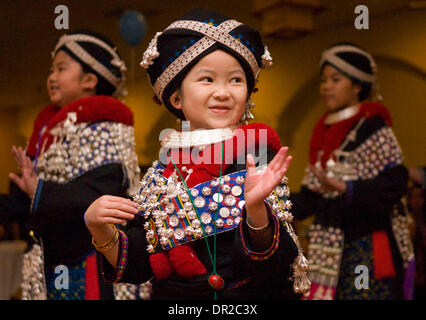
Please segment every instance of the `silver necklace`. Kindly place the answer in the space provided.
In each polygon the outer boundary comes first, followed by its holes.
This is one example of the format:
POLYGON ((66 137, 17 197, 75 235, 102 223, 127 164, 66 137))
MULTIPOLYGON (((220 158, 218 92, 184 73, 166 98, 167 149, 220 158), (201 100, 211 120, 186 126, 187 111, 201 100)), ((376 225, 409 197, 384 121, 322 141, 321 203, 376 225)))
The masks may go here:
POLYGON ((166 148, 180 148, 197 147, 201 147, 221 142, 230 138, 233 136, 236 128, 236 126, 232 126, 230 127, 206 130, 205 129, 190 131, 181 131, 181 132, 174 130, 162 140, 161 145, 166 148))
POLYGON ((344 109, 337 112, 331 113, 325 118, 324 123, 324 124, 329 125, 348 119, 357 114, 360 108, 360 107, 361 106, 358 104, 351 106, 344 108, 344 109))

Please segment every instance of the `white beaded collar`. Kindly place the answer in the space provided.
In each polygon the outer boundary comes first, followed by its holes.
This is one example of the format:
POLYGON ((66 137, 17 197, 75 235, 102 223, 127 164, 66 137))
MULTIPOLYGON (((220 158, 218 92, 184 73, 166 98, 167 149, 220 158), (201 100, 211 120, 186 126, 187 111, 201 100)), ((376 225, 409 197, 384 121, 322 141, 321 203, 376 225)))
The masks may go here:
POLYGON ((162 140, 161 145, 166 148, 180 148, 199 147, 203 147, 220 142, 231 138, 234 134, 236 126, 232 126, 230 127, 222 128, 206 130, 207 129, 200 129, 192 131, 181 131, 181 132, 174 130, 162 140))
POLYGON ((356 105, 351 106, 344 108, 344 109, 337 112, 331 113, 325 118, 324 123, 326 125, 330 125, 350 118, 358 113, 360 109, 360 105, 356 103, 356 105))

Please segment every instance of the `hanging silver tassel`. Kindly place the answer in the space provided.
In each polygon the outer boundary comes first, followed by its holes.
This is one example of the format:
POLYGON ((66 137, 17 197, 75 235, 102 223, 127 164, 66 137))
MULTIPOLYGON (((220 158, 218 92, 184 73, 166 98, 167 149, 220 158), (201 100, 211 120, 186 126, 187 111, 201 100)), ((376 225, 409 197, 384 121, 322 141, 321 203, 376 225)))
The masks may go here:
POLYGON ((294 260, 292 264, 293 274, 293 278, 294 282, 293 287, 295 293, 299 293, 308 294, 310 291, 311 286, 311 282, 308 277, 309 262, 303 254, 303 251, 301 247, 297 236, 289 222, 285 221, 284 224, 286 228, 294 242, 297 248, 298 252, 298 256, 294 260))
POLYGON ((307 270, 308 272, 309 265, 308 261, 300 251, 298 255, 295 259, 292 265, 293 271, 294 285, 293 285, 295 293, 302 293, 307 294, 310 290, 311 283, 307 275, 307 270))
POLYGON ((295 293, 299 293, 308 294, 310 291, 311 283, 307 274, 309 267, 309 262, 304 255, 297 236, 291 224, 293 217, 289 211, 292 206, 291 202, 288 198, 290 194, 290 191, 287 185, 288 179, 284 176, 281 181, 284 185, 275 188, 273 192, 268 196, 267 200, 270 204, 289 234, 297 248, 298 254, 291 265, 293 273, 292 278, 293 282, 293 288, 295 293))

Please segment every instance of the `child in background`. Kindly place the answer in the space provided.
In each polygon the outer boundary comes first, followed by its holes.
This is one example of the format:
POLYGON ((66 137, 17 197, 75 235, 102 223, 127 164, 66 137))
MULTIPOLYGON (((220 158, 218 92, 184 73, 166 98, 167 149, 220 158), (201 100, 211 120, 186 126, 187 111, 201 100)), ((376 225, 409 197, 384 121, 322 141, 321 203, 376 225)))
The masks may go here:
POLYGON ((408 172, 403 163, 402 152, 392 129, 392 120, 389 111, 380 101, 373 101, 377 74, 375 61, 368 52, 351 43, 336 43, 323 52, 320 64, 321 81, 319 85, 321 95, 327 110, 314 127, 310 144, 310 164, 307 168, 300 193, 292 193, 293 212, 296 219, 302 219, 315 214, 315 220, 310 229, 308 251, 310 264, 309 277, 312 282, 312 289, 307 299, 318 300, 360 300, 411 299, 415 264, 412 243, 408 236, 407 221, 401 200, 407 189, 408 172), (361 266, 367 268, 368 281, 360 287, 357 278, 361 266))
POLYGON ((22 294, 22 299, 113 299, 113 289, 99 277, 98 266, 90 235, 84 223, 83 215, 90 203, 103 194, 125 197, 128 190, 134 188, 139 178, 139 169, 134 146, 133 114, 127 106, 115 98, 125 94, 125 63, 119 56, 114 45, 102 36, 89 31, 71 33, 61 36, 52 53, 53 63, 47 82, 47 89, 52 103, 41 110, 34 123, 34 128, 26 150, 14 146, 12 151, 22 172, 21 177, 10 173, 10 178, 20 189, 3 204, 6 208, 12 208, 19 202, 20 211, 4 210, 10 214, 28 215, 29 241, 28 252, 24 255, 22 294), (56 279, 65 272, 66 266, 69 278, 56 279))
POLYGON ((157 98, 179 119, 184 120, 189 131, 171 132, 162 142, 163 152, 141 181, 141 188, 134 201, 106 195, 92 203, 85 215, 86 223, 103 258, 103 273, 106 281, 140 283, 152 278, 153 299, 272 299, 295 298, 289 277, 293 277, 296 292, 309 291, 309 282, 305 276, 307 266, 292 228, 285 174, 292 158, 286 155, 288 148, 281 146, 279 137, 271 127, 261 123, 246 124, 252 117, 250 96, 254 90, 260 68, 271 65, 271 58, 258 32, 247 26, 213 11, 197 9, 186 14, 153 39, 144 55, 141 65, 146 68, 157 98), (109 225, 129 221, 125 232, 119 231, 109 225), (256 166, 264 165, 262 170, 257 170, 256 166), (252 155, 260 155, 257 162, 252 155))

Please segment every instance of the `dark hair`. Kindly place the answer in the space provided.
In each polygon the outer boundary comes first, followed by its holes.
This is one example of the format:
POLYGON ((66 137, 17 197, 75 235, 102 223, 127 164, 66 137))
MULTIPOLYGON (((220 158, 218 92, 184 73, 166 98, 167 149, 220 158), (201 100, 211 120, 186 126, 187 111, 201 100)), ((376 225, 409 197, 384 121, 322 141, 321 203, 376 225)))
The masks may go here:
POLYGON ((359 80, 352 77, 350 77, 352 83, 360 85, 361 89, 359 93, 358 94, 358 99, 359 101, 363 101, 368 99, 371 93, 372 89, 372 85, 371 83, 359 81, 359 80))
MULTIPOLYGON (((63 50, 81 65, 83 73, 90 73, 94 74, 98 78, 98 82, 95 88, 96 95, 103 95, 112 96, 117 89, 108 81, 80 59, 70 50, 63 46, 57 51, 63 50)), ((119 68, 112 65, 111 64, 112 57, 110 53, 93 43, 87 42, 79 42, 79 45, 88 52, 100 63, 110 70, 116 77, 120 78, 123 76, 119 68)), ((67 35, 80 34, 84 34, 98 38, 109 45, 111 48, 115 48, 115 46, 109 39, 102 35, 96 32, 89 30, 77 30, 67 33, 67 35)), ((117 50, 116 52, 118 56, 120 56, 117 50)))
MULTIPOLYGON (((336 54, 337 56, 349 63, 355 67, 369 74, 373 74, 373 71, 370 62, 368 58, 360 54, 353 52, 340 52, 336 54)), ((353 84, 360 85, 361 89, 358 95, 358 100, 361 101, 366 100, 369 96, 372 90, 372 83, 362 81, 349 75, 334 65, 326 61, 321 65, 320 72, 322 74, 323 69, 326 65, 330 65, 335 68, 339 70, 343 75, 350 79, 353 84)), ((328 49, 335 47, 335 46, 348 45, 358 48, 365 51, 364 49, 352 43, 348 42, 340 42, 332 45, 327 48, 328 49)))
POLYGON ((84 74, 92 73, 93 74, 97 77, 98 81, 95 90, 96 95, 103 95, 112 96, 116 89, 116 88, 102 77, 97 74, 92 68, 87 65, 83 63, 79 62, 82 67, 82 70, 84 74))

